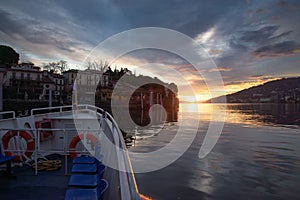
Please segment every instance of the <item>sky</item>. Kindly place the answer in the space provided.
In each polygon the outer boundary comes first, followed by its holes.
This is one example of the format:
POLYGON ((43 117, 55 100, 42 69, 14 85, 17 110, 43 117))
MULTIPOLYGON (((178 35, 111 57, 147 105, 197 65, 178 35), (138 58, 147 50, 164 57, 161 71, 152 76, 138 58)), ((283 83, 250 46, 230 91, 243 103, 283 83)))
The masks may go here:
MULTIPOLYGON (((192 0, 93 0, 83 1, 29 0, 25 1, 3 0, 0 4, 0 36, 1 44, 11 46, 20 54, 21 60, 25 62, 30 61, 38 65, 53 61, 66 60, 71 68, 82 68, 85 59, 97 45, 109 38, 124 31, 144 27, 159 27, 174 30, 186 35, 194 40, 205 49, 209 57, 216 66, 222 77, 224 83, 225 93, 231 93, 278 78, 300 76, 300 2, 280 0, 273 1, 237 0, 212 0, 208 1, 192 0)), ((126 54, 115 61, 114 65, 127 67, 138 74, 155 76, 167 82, 175 82, 179 87, 179 95, 182 101, 193 100, 194 94, 198 101, 208 99, 212 96, 207 92, 207 87, 204 79, 187 60, 173 53, 155 49, 143 49, 126 54), (193 88, 193 95, 188 88, 193 88)))

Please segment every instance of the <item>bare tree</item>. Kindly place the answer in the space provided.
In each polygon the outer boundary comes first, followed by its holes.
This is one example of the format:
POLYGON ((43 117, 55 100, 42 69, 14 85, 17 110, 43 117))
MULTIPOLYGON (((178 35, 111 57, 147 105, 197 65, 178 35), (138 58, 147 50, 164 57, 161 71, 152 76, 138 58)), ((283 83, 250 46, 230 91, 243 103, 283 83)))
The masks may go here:
POLYGON ((43 69, 51 72, 55 72, 56 73, 58 69, 57 67, 57 63, 53 62, 48 62, 50 63, 44 64, 43 69))
POLYGON ((109 68, 107 67, 111 67, 110 66, 108 61, 105 61, 101 59, 99 60, 93 60, 95 61, 88 60, 86 66, 87 69, 92 70, 97 70, 103 73, 109 68))
POLYGON ((67 61, 61 60, 57 63, 59 64, 58 68, 59 68, 60 73, 64 72, 68 67, 67 61))
POLYGON ((61 73, 67 69, 68 65, 67 66, 67 61, 61 60, 58 62, 50 62, 46 64, 44 64, 43 69, 44 69, 51 72, 56 73, 61 73))

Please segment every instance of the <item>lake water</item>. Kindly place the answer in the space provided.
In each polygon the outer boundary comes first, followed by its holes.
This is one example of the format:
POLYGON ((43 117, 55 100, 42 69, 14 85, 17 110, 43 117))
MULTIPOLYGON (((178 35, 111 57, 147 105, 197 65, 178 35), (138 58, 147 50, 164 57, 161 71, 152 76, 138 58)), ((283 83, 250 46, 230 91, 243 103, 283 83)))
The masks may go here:
POLYGON ((129 150, 136 152, 150 152, 161 148, 168 144, 175 136, 183 118, 188 119, 189 123, 185 125, 193 128, 199 119, 200 124, 197 130, 197 135, 185 153, 176 161, 162 169, 147 173, 139 173, 135 175, 140 192, 154 199, 165 200, 174 199, 257 199, 300 199, 300 105, 292 104, 230 104, 226 106, 219 104, 181 104, 177 122, 169 122, 162 125, 156 125, 143 130, 136 130, 137 139, 129 150), (226 117, 221 136, 211 152, 203 159, 198 158, 198 154, 209 124, 211 120, 212 109, 216 112, 226 112, 226 117))

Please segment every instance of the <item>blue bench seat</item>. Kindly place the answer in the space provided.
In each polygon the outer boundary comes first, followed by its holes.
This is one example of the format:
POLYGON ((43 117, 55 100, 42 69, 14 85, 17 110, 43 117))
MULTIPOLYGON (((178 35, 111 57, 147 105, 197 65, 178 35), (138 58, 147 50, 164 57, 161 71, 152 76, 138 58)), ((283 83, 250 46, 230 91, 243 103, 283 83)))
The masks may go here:
POLYGON ((98 181, 98 185, 97 188, 91 189, 85 189, 79 188, 73 189, 69 189, 66 191, 65 200, 101 200, 105 191, 106 191, 109 185, 109 183, 104 179, 102 179, 98 181))
POLYGON ((96 159, 93 157, 84 156, 80 157, 75 157, 73 160, 73 164, 91 164, 96 163, 96 159))
POLYGON ((96 174, 98 170, 98 164, 95 163, 91 164, 82 164, 78 163, 80 164, 74 164, 73 163, 71 172, 74 173, 83 173, 92 174, 96 174))
POLYGON ((105 171, 106 167, 106 166, 99 162, 100 163, 90 164, 73 164, 71 170, 72 174, 98 174, 99 178, 103 178, 102 177, 105 171))
POLYGON ((0 165, 7 163, 6 164, 6 171, 8 175, 11 175, 12 173, 11 168, 11 164, 13 160, 14 160, 16 156, 3 156, 0 151, 0 165))
POLYGON ((72 174, 70 178, 68 186, 69 185, 71 187, 79 187, 90 188, 94 188, 98 186, 99 178, 98 174, 72 174))

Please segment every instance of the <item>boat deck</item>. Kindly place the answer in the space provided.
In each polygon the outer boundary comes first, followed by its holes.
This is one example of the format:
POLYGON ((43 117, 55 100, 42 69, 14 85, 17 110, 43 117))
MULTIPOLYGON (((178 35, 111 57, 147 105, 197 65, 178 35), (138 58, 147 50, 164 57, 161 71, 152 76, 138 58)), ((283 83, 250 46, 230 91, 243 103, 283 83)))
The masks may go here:
MULTIPOLYGON (((11 200, 21 200, 27 199, 34 200, 38 200, 42 199, 47 200, 54 200, 64 199, 66 188, 67 190, 70 175, 65 175, 64 160, 64 156, 56 155, 51 155, 46 158, 50 160, 62 160, 62 166, 60 169, 52 171, 39 171, 38 175, 35 175, 34 169, 30 166, 25 164, 22 167, 16 166, 12 168, 13 174, 12 176, 5 175, 4 173, 0 173, 0 199, 11 200)), ((72 161, 68 159, 68 172, 70 172, 71 165, 72 161)))
MULTIPOLYGON (((72 161, 69 157, 72 153, 70 145, 76 134, 91 134, 101 140, 101 149, 92 155, 99 154, 103 156, 102 160, 107 167, 103 175, 103 179, 108 180, 109 186, 104 194, 102 199, 140 199, 131 166, 129 158, 126 152, 126 146, 123 140, 122 134, 112 116, 101 109, 90 105, 78 105, 75 111, 75 116, 70 116, 73 106, 38 109, 33 109, 30 116, 21 118, 17 118, 13 117, 5 120, 0 120, 2 137, 6 135, 11 138, 11 131, 26 141, 27 137, 20 135, 20 132, 25 130, 35 134, 28 134, 30 139, 31 145, 27 151, 28 143, 26 149, 27 153, 34 152, 29 159, 34 160, 46 154, 56 153, 46 157, 50 160, 61 160, 61 169, 53 171, 42 171, 35 175, 35 171, 32 166, 25 164, 21 167, 16 166, 12 168, 14 176, 2 176, 0 173, 0 199, 31 199, 64 199, 65 193, 67 189, 71 173, 72 161), (37 122, 41 123, 51 119, 51 127, 36 127, 37 122), (42 141, 43 131, 50 131, 52 136, 42 141), (65 166, 66 155, 68 156, 67 163, 67 171, 65 166), (93 121, 90 115, 96 116, 93 121), (36 145, 32 145, 32 141, 35 141, 36 145), (119 151, 123 148, 125 151, 119 151)), ((75 147, 78 154, 87 155, 88 150, 94 151, 92 141, 84 138, 83 143, 79 147, 75 147)), ((11 144, 10 148, 4 148, 4 151, 14 151, 18 152, 25 149, 21 142, 11 144)))

